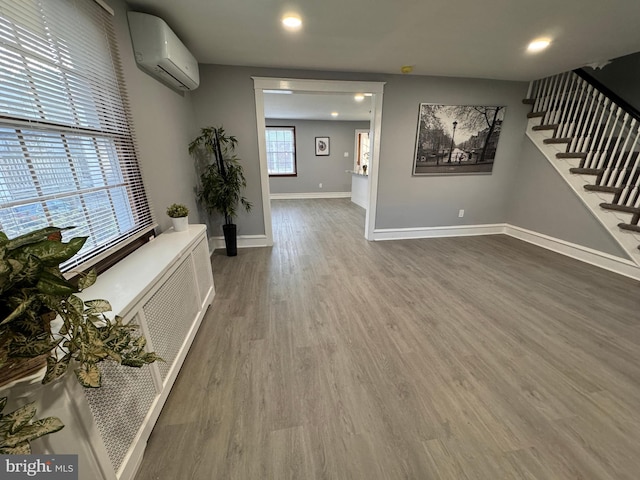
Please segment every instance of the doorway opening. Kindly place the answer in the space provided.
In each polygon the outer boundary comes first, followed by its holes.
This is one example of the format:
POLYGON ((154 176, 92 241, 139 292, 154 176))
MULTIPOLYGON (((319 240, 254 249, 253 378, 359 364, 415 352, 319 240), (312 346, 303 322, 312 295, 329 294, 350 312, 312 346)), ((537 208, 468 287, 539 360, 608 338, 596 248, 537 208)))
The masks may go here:
POLYGON ((253 77, 255 94, 258 146, 259 151, 264 224, 267 245, 273 245, 273 235, 271 211, 269 172, 266 145, 265 93, 278 92, 354 94, 371 95, 370 128, 369 132, 368 185, 367 197, 368 203, 366 210, 364 235, 366 239, 371 240, 375 226, 376 202, 377 197, 380 136, 382 112, 383 82, 367 82, 299 79, 253 77))

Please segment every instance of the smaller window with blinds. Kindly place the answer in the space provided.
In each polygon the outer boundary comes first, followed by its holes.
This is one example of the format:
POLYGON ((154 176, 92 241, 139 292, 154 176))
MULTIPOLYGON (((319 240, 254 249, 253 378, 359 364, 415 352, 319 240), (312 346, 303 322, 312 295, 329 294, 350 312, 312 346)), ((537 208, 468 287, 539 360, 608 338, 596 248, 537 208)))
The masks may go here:
POLYGON ((296 152, 295 137, 295 127, 289 127, 282 126, 278 127, 266 127, 266 145, 268 168, 269 176, 297 176, 296 152))

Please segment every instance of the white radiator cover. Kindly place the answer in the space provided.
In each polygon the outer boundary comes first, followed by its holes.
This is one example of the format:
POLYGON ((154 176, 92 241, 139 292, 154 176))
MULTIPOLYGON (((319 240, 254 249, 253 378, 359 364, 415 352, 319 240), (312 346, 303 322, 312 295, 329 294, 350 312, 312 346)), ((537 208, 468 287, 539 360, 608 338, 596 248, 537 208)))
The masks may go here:
POLYGON ((205 225, 190 225, 186 232, 165 232, 99 276, 97 283, 81 293, 84 300, 104 298, 110 302, 115 313, 138 324, 148 341, 148 349, 156 351, 167 363, 156 362, 139 370, 104 362, 100 366, 103 373, 103 387, 99 389, 82 389, 71 372, 63 380, 41 388, 26 385, 13 388, 10 396, 20 404, 35 400, 38 407, 38 418, 51 415, 58 416, 66 426, 61 431, 33 442, 34 453, 79 454, 79 479, 84 480, 130 480, 134 478, 145 450, 147 441, 201 323, 203 317, 215 294, 205 225))

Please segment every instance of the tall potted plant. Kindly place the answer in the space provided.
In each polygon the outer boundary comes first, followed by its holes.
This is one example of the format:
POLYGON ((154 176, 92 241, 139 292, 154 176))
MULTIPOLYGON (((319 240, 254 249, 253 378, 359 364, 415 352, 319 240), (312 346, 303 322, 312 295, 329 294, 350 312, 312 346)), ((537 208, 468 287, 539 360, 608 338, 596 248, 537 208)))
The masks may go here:
POLYGON ((236 136, 227 135, 222 126, 219 127, 206 127, 201 129, 201 134, 189 144, 189 153, 197 160, 200 156, 205 159, 206 163, 200 175, 200 186, 197 191, 198 200, 202 203, 209 213, 216 212, 220 213, 224 218, 223 230, 227 255, 232 256, 237 255, 237 229, 233 221, 237 214, 237 208, 239 203, 248 213, 253 205, 241 194, 241 190, 246 187, 246 181, 243 170, 235 153, 237 142, 236 136))

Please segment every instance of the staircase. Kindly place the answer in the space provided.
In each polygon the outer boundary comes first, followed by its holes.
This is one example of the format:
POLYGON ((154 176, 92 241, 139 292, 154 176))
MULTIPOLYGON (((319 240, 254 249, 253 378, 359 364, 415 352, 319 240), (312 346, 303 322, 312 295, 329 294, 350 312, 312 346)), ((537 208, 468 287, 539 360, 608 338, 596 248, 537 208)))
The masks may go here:
POLYGON ((640 113, 585 73, 579 70, 564 73, 532 82, 527 97, 523 102, 532 105, 527 134, 616 240, 634 262, 640 266, 640 113))

